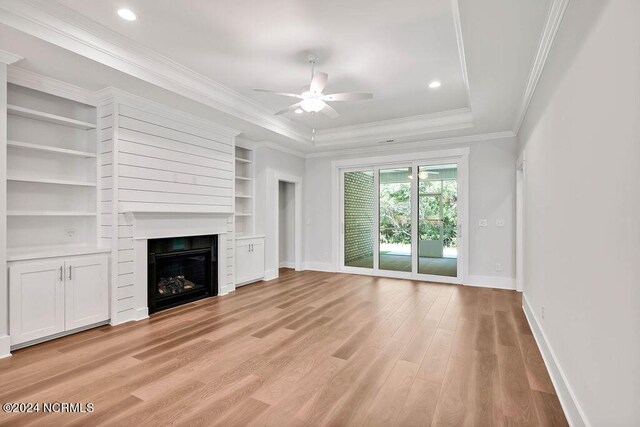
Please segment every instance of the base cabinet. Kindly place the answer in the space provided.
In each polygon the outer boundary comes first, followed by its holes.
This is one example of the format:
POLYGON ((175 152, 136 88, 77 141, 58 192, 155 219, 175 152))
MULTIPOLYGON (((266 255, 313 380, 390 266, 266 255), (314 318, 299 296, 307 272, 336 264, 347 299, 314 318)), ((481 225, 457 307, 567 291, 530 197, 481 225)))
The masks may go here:
POLYGON ((104 321, 109 319, 108 256, 91 256, 63 259, 53 259, 14 264, 9 269, 10 319, 11 346, 39 339, 104 321))
POLYGON ((264 278, 265 272, 265 248, 264 237, 254 237, 250 238, 236 239, 236 255, 235 259, 236 269, 236 286, 241 286, 264 278))

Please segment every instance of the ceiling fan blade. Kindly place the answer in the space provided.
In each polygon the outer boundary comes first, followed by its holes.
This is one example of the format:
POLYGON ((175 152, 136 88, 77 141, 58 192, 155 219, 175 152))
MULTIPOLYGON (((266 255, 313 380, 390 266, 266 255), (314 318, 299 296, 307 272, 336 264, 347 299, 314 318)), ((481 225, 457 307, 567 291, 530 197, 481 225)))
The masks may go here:
POLYGON ((310 88, 309 89, 311 93, 319 94, 324 90, 328 77, 327 73, 320 72, 314 73, 314 75, 312 80, 310 84, 310 88))
POLYGON ((319 111, 322 113, 333 119, 338 117, 340 115, 339 114, 334 108, 327 104, 325 104, 323 108, 319 111))
POLYGON ((298 108, 300 108, 300 102, 299 102, 279 111, 273 114, 276 115, 281 115, 290 112, 292 112, 298 108))
POLYGON ((322 100, 329 101, 352 101, 372 99, 374 94, 370 93, 364 93, 348 92, 343 93, 339 93, 324 95, 322 100))
POLYGON ((291 97, 295 98, 302 99, 302 96, 297 94, 291 93, 280 92, 271 90, 261 89, 254 89, 254 91, 260 92, 269 93, 282 96, 291 97))

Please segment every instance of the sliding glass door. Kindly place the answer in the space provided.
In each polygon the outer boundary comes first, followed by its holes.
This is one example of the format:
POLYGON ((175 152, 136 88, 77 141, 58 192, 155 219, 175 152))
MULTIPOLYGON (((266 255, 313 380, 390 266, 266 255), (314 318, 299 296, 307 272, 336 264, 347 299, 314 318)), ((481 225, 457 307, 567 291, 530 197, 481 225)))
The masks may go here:
POLYGON ((418 173, 418 264, 417 269, 419 274, 453 277, 457 277, 457 260, 458 256, 457 237, 458 216, 457 167, 456 163, 446 165, 418 166, 418 173))
POLYGON ((466 163, 461 174, 460 159, 418 161, 402 164, 377 165, 356 169, 343 169, 340 173, 340 207, 341 211, 340 270, 348 272, 458 283, 461 279, 461 259, 464 255, 460 216, 462 201, 460 195, 460 177, 466 173, 466 163))
POLYGON ((379 189, 378 195, 379 201, 379 249, 378 262, 380 270, 412 272, 412 255, 412 214, 411 192, 412 184, 412 167, 408 166, 395 168, 379 169, 378 173, 379 189))

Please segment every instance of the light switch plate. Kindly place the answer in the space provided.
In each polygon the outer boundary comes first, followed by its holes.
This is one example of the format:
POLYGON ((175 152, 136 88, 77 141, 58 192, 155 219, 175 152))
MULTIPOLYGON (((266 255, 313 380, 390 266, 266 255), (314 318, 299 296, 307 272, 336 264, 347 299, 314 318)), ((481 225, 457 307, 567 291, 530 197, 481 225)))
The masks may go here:
POLYGON ((479 226, 482 227, 487 227, 488 223, 487 219, 482 219, 480 220, 479 221, 479 226))
POLYGON ((505 223, 504 219, 497 219, 496 222, 496 227, 502 227, 506 224, 505 223))

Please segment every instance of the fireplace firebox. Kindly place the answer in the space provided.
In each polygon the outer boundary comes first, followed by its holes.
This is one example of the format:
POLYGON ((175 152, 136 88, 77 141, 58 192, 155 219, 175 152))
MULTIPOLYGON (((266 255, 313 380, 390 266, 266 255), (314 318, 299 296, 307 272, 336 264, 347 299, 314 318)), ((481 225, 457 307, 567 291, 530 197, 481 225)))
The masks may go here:
POLYGON ((148 304, 149 314, 200 299, 217 295, 217 235, 199 236, 155 239, 148 240, 148 304))

